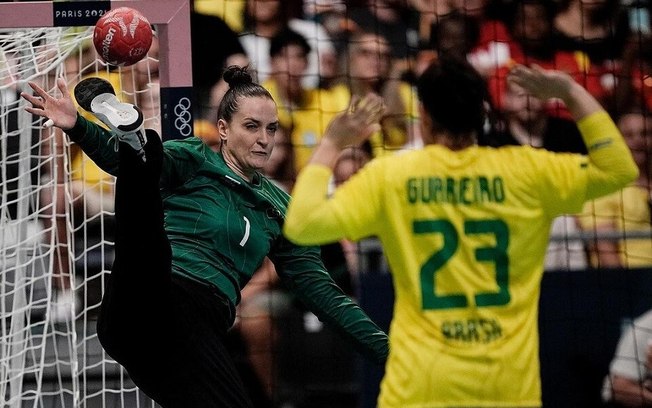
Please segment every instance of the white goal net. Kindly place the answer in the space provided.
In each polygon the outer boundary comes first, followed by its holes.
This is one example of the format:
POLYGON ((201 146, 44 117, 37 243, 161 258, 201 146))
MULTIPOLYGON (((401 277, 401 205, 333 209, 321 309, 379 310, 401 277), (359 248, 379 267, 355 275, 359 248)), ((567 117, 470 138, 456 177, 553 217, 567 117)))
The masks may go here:
MULTIPOLYGON (((43 120, 26 112, 21 92, 32 93, 27 81, 34 81, 53 95, 57 93, 56 78, 64 78, 70 90, 82 79, 89 76, 101 76, 112 83, 119 98, 139 105, 146 117, 145 126, 161 131, 160 90, 170 84, 170 72, 166 68, 169 46, 159 55, 158 40, 167 40, 167 27, 163 25, 148 56, 136 65, 119 69, 100 62, 92 45, 92 26, 19 28, 2 28, 13 23, 3 18, 0 24, 0 406, 9 408, 28 407, 153 407, 154 403, 137 389, 124 370, 104 353, 96 336, 96 322, 103 289, 113 261, 113 178, 99 169, 59 129, 43 127, 43 120)), ((153 7, 179 10, 179 2, 163 2, 158 3, 144 2, 138 9, 144 13, 153 7)), ((158 11, 164 25, 174 18, 158 11)), ((3 4, 0 15, 4 15, 10 4, 3 4)), ((137 3, 124 1, 112 8, 137 3)))

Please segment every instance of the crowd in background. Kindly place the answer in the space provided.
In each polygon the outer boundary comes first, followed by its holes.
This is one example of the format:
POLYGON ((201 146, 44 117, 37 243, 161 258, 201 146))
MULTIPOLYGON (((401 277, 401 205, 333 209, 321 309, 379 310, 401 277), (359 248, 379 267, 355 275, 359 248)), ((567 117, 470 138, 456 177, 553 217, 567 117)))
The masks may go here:
MULTIPOLYGON (((557 69, 569 73, 606 107, 622 131, 640 169, 639 181, 614 195, 590 202, 580 216, 564 216, 554 220, 546 264, 546 270, 580 270, 588 267, 631 268, 652 266, 652 239, 650 235, 652 127, 652 36, 650 32, 649 4, 616 0, 361 0, 355 1, 195 0, 193 14, 193 76, 199 97, 196 112, 196 135, 211 143, 219 143, 214 126, 214 109, 221 97, 220 69, 233 63, 248 65, 277 101, 281 128, 277 135, 275 152, 265 172, 287 191, 291 191, 297 172, 306 164, 332 116, 347 107, 352 97, 374 91, 383 96, 387 110, 381 129, 367 145, 347 151, 336 167, 333 184, 341 183, 372 158, 420 147, 419 112, 415 89, 416 79, 430 61, 445 55, 467 60, 484 76, 490 91, 486 130, 478 142, 488 146, 529 145, 557 152, 587 153, 581 137, 565 106, 559 101, 538 101, 505 81, 510 68, 518 63, 557 69), (220 38, 218 48, 210 38, 220 38)), ((247 354, 267 396, 273 399, 277 370, 273 360, 277 352, 275 328, 293 306, 275 279, 271 263, 261 269, 258 285, 249 285, 243 296, 238 333, 248 345, 247 354)), ((354 295, 351 280, 359 268, 358 251, 354 243, 342 242, 339 248, 324 250, 325 264, 354 295)))
POLYGON ((193 75, 199 98, 196 112, 198 136, 215 143, 214 108, 220 99, 219 69, 232 63, 248 64, 278 103, 282 129, 274 159, 270 163, 267 173, 289 192, 297 173, 306 163, 333 115, 346 108, 352 96, 373 92, 383 95, 387 110, 381 129, 364 148, 370 158, 420 146, 419 115, 414 82, 427 63, 445 54, 468 60, 486 79, 490 92, 487 130, 478 143, 493 146, 526 144, 557 152, 586 153, 586 149, 563 104, 558 101, 538 102, 518 89, 509 88, 504 78, 515 63, 553 68, 568 72, 597 98, 621 125, 641 169, 641 180, 620 196, 590 204, 582 217, 560 217, 554 224, 546 269, 581 269, 588 266, 615 267, 642 267, 652 265, 651 240, 586 239, 590 236, 637 232, 649 230, 650 172, 649 158, 652 147, 648 118, 652 103, 652 41, 648 3, 616 0, 414 0, 300 1, 241 0, 195 1, 193 15, 193 75), (220 48, 214 46, 207 38, 220 38, 220 48))
MULTIPOLYGON (((466 60, 485 78, 488 88, 487 124, 478 144, 491 146, 528 145, 556 152, 587 153, 581 137, 565 106, 559 101, 539 101, 506 82, 507 73, 516 63, 557 69, 569 73, 607 108, 622 132, 641 172, 637 182, 617 193, 589 203, 581 215, 560 217, 553 223, 546 270, 577 270, 589 267, 639 268, 652 266, 652 239, 649 235, 652 203, 652 40, 648 2, 616 0, 290 0, 194 0, 191 21, 193 76, 195 99, 195 135, 211 146, 221 143, 216 127, 217 107, 227 88, 221 77, 224 68, 231 65, 248 65, 259 83, 269 90, 278 105, 280 126, 276 136, 276 146, 264 172, 289 193, 299 170, 306 164, 333 116, 347 108, 352 98, 374 91, 384 98, 386 113, 379 130, 366 145, 346 150, 334 171, 333 185, 340 184, 375 157, 421 147, 416 79, 431 61, 445 55, 466 60)), ((275 278, 273 265, 268 261, 243 292, 235 334, 244 340, 247 366, 253 370, 252 395, 259 395, 261 407, 274 398, 278 371, 273 361, 279 336, 275 320, 301 309, 275 278)), ((349 242, 323 248, 324 262, 337 281, 348 293, 355 295, 355 277, 360 265, 357 246, 349 242)), ((136 101, 145 113, 158 111, 148 100, 136 101)))

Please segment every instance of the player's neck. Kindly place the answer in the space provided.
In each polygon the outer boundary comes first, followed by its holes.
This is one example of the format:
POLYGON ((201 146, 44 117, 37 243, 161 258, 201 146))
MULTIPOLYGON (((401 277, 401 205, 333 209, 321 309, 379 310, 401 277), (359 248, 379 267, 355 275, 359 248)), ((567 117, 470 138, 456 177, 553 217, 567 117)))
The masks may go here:
POLYGON ((462 150, 477 144, 477 138, 475 134, 471 134, 460 136, 454 136, 448 133, 437 133, 430 136, 430 143, 426 142, 428 144, 436 144, 447 148, 453 151, 457 151, 462 150))
POLYGON ((254 169, 247 168, 235 157, 229 153, 226 149, 222 149, 222 156, 225 163, 233 172, 248 182, 252 182, 255 171, 254 169))

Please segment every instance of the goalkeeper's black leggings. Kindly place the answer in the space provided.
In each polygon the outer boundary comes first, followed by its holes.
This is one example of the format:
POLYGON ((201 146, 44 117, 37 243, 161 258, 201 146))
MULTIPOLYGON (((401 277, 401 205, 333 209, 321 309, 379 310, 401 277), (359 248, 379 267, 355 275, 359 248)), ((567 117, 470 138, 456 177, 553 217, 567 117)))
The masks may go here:
POLYGON ((232 322, 232 311, 226 299, 210 287, 171 274, 171 249, 164 229, 162 204, 159 188, 159 182, 163 147, 157 134, 148 131, 148 142, 145 147, 147 161, 143 162, 129 146, 120 144, 120 162, 116 188, 115 207, 116 219, 115 260, 102 303, 97 329, 99 339, 106 352, 126 369, 134 383, 146 394, 164 408, 224 407, 235 408, 253 406, 225 344, 226 333, 232 322))

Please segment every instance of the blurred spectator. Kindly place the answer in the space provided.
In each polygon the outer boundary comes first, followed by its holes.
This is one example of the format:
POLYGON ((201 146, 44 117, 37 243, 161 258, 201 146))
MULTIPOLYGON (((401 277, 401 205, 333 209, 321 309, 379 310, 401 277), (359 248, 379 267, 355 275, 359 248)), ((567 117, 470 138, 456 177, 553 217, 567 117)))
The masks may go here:
POLYGON ((626 13, 619 0, 561 0, 560 8, 553 21, 553 33, 555 46, 559 49, 572 52, 579 51, 585 53, 588 59, 585 65, 588 77, 586 84, 589 91, 604 104, 608 104, 615 85, 615 77, 630 31, 626 13))
POLYGON ((240 36, 240 40, 258 76, 258 81, 262 83, 267 79, 271 72, 269 51, 271 38, 286 28, 290 28, 304 36, 310 45, 311 50, 308 56, 308 67, 302 79, 303 84, 307 87, 313 88, 319 86, 321 72, 326 76, 333 75, 332 70, 336 68, 332 61, 336 58, 336 52, 330 38, 324 28, 316 22, 290 16, 292 10, 289 3, 278 0, 247 0, 244 12, 244 29, 240 36))
POLYGON ((454 11, 454 8, 451 0, 408 0, 414 10, 418 13, 418 38, 420 44, 427 44, 430 40, 432 36, 431 30, 440 20, 442 18, 454 11))
POLYGON ((476 43, 479 37, 479 28, 476 20, 455 10, 453 10, 444 15, 438 17, 431 25, 428 30, 428 38, 421 41, 414 66, 410 77, 406 78, 412 83, 416 83, 416 79, 427 67, 433 60, 442 56, 447 55, 462 60, 467 60, 467 57, 476 43))
POLYGON ((557 50, 551 40, 553 19, 555 14, 555 4, 549 1, 543 0, 523 0, 516 2, 512 2, 509 11, 507 19, 508 28, 511 35, 515 41, 512 44, 512 57, 518 62, 523 63, 527 63, 539 61, 549 61, 553 60, 557 50))
POLYGON ((465 60, 479 39, 479 27, 475 19, 458 11, 454 11, 444 16, 432 27, 430 41, 431 46, 438 55, 444 54, 454 56, 460 59, 465 60))
POLYGON ((381 123, 382 129, 370 138, 374 157, 403 148, 408 143, 418 144, 419 137, 418 122, 418 103, 415 92, 410 84, 402 80, 391 77, 392 65, 390 46, 384 37, 372 32, 358 32, 350 38, 346 62, 347 82, 334 86, 333 91, 340 92, 343 87, 352 96, 361 97, 371 92, 377 93, 383 97, 385 104, 385 116, 381 123))
POLYGON ((338 55, 344 50, 346 41, 352 30, 355 30, 355 23, 348 17, 346 1, 342 0, 304 0, 303 4, 305 16, 305 18, 315 21, 322 25, 333 42, 338 55))
POLYGON ((305 18, 312 19, 318 19, 321 14, 329 12, 346 12, 346 5, 347 1, 343 0, 303 0, 303 10, 305 18))
POLYGON ((334 48, 334 52, 322 55, 320 64, 322 69, 320 73, 319 84, 319 88, 329 89, 341 78, 342 74, 341 69, 342 63, 342 59, 345 55, 348 40, 352 34, 357 28, 356 24, 351 20, 348 14, 346 2, 343 0, 306 0, 304 3, 304 10, 307 18, 317 22, 322 26, 330 38, 334 48))
POLYGON ((652 266, 652 240, 649 236, 651 226, 652 186, 652 117, 648 111, 632 108, 618 117, 617 124, 631 152, 639 170, 639 177, 634 183, 615 193, 587 203, 580 220, 584 229, 597 234, 596 240, 591 241, 592 262, 594 266, 612 268, 632 268, 652 266), (600 239, 600 233, 617 233, 625 238, 600 239), (646 238, 636 237, 628 238, 627 235, 633 233, 649 234, 646 238))
POLYGON ((603 399, 613 407, 632 407, 640 408, 652 406, 652 311, 648 311, 627 324, 622 333, 609 369, 609 373, 604 382, 603 391, 603 399))
POLYGON ((217 16, 226 22, 232 30, 239 34, 243 29, 243 22, 242 20, 243 14, 242 10, 244 9, 246 0, 193 0, 194 8, 198 13, 217 16))
MULTIPOLYGON (((510 55, 513 63, 518 63, 531 66, 535 64, 547 69, 554 69, 563 71, 571 75, 575 81, 581 84, 591 92, 600 88, 599 82, 589 83, 586 72, 587 55, 580 51, 559 50, 555 44, 553 36, 553 21, 555 14, 555 4, 545 0, 522 0, 524 1, 513 2, 508 10, 507 17, 508 28, 513 40, 510 44, 510 55)), ((502 108, 502 94, 505 88, 505 79, 510 67, 505 65, 499 69, 497 73, 489 78, 489 86, 495 105, 502 108)), ((570 120, 570 116, 565 106, 558 100, 552 100, 547 103, 549 115, 561 116, 570 120)))
POLYGON ((333 170, 333 186, 337 187, 342 184, 355 174, 365 165, 371 160, 371 147, 367 141, 362 146, 353 146, 346 149, 339 155, 337 162, 333 170))
POLYGON ((195 102, 194 118, 199 119, 205 119, 210 123, 215 123, 217 119, 217 107, 228 87, 222 79, 222 73, 225 67, 232 65, 246 66, 249 62, 244 49, 240 43, 237 34, 218 16, 198 13, 193 7, 191 11, 191 40, 193 87, 195 102), (220 46, 215 46, 217 40, 220 46))
POLYGON ((494 0, 452 0, 454 9, 473 20, 477 26, 478 37, 468 56, 469 62, 486 78, 494 74, 495 70, 508 64, 511 60, 509 44, 513 41, 503 18, 505 11, 501 2, 494 0))
POLYGON ((559 10, 553 21, 556 46, 563 50, 585 52, 593 64, 599 64, 620 59, 630 32, 626 13, 619 0, 560 0, 559 5, 559 10))
POLYGON ((339 32, 343 27, 334 27, 336 26, 327 27, 323 24, 326 17, 332 13, 342 16, 346 15, 348 1, 342 0, 303 0, 303 14, 305 19, 316 21, 323 25, 329 34, 339 32))
POLYGON ((351 5, 347 7, 347 15, 354 24, 353 33, 361 32, 374 34, 384 37, 389 47, 393 71, 389 74, 393 78, 399 78, 401 74, 409 70, 409 61, 416 53, 419 41, 418 26, 418 14, 405 0, 366 0, 357 5, 351 5))
POLYGON ((302 79, 307 69, 309 55, 311 48, 305 37, 292 29, 283 29, 270 40, 270 76, 262 85, 268 89, 277 103, 280 125, 288 131, 293 155, 294 172, 303 167, 310 157, 314 148, 318 143, 327 125, 334 116, 348 107, 349 95, 345 89, 338 88, 330 90, 315 88, 308 88, 303 84, 302 79))
POLYGON ((616 86, 613 111, 618 112, 625 106, 630 106, 634 105, 643 106, 649 111, 652 111, 652 34, 642 34, 634 33, 627 43, 625 50, 623 54, 623 59, 616 86))

